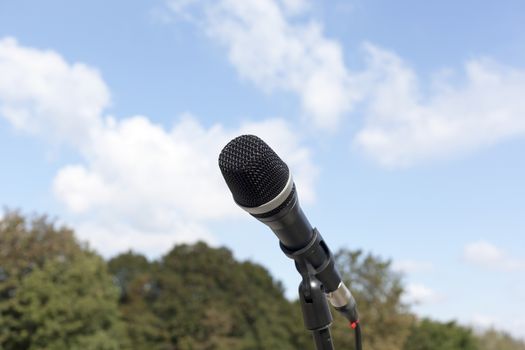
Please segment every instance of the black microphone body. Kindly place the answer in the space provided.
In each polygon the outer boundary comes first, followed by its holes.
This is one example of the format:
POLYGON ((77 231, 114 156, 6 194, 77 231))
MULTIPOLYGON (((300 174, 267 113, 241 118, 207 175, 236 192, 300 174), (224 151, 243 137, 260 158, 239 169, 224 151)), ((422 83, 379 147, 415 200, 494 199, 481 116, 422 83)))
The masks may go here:
POLYGON ((301 208, 296 191, 294 189, 290 195, 291 197, 274 215, 261 217, 262 216, 252 215, 268 226, 275 234, 279 238, 281 248, 286 255, 294 260, 305 259, 314 269, 314 274, 322 283, 326 293, 334 292, 339 286, 341 282, 341 278, 338 272, 335 268, 333 256, 318 231, 312 227, 301 208))
POLYGON ((286 255, 295 260, 298 271, 302 274, 312 273, 322 284, 323 290, 331 304, 351 322, 358 322, 358 318, 355 301, 347 287, 343 283, 334 263, 334 257, 320 234, 309 222, 300 206, 294 182, 287 166, 264 141, 253 135, 242 135, 229 142, 222 151, 219 157, 219 166, 226 182, 232 193, 235 202, 242 208, 270 228, 279 239, 281 248, 286 255), (305 271, 305 262, 311 271, 305 271))
POLYGON ((306 217, 299 204, 299 201, 295 189, 294 189, 290 195, 291 197, 282 208, 278 208, 278 212, 272 215, 263 215, 251 214, 256 218, 267 225, 276 234, 283 246, 291 250, 295 250, 303 248, 309 243, 313 235, 313 228, 306 217))

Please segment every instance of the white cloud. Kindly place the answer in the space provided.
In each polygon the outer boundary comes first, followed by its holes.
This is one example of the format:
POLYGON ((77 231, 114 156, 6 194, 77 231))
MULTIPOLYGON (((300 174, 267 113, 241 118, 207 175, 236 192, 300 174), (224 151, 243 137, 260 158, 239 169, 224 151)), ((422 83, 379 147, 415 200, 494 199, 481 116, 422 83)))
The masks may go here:
POLYGON ((66 207, 77 224, 81 237, 88 239, 97 249, 107 254, 126 248, 132 248, 152 254, 168 249, 171 242, 192 241, 199 239, 213 240, 206 227, 209 222, 227 217, 246 214, 235 205, 220 173, 217 162, 221 148, 232 138, 244 133, 254 133, 267 141, 291 167, 304 202, 314 201, 314 183, 317 173, 308 149, 302 145, 290 124, 281 119, 271 119, 258 122, 247 122, 237 128, 225 129, 219 123, 206 129, 191 115, 183 116, 168 130, 141 115, 119 120, 101 115, 109 99, 108 89, 95 70, 85 65, 69 64, 57 53, 22 47, 12 39, 0 41, 0 72, 9 72, 9 80, 0 75, 0 113, 15 126, 39 136, 65 141, 76 150, 81 158, 80 163, 66 165, 59 170, 54 180, 53 189, 56 196, 66 207), (4 106, 13 107, 22 112, 25 119, 15 118, 4 106), (80 112, 76 112, 72 104, 75 100, 79 105, 80 112), (46 86, 50 86, 51 93, 42 93, 46 86), (19 86, 13 83, 13 79, 25 82, 19 86))
POLYGON ((447 69, 437 74, 430 84, 422 83, 416 72, 394 53, 368 43, 364 45, 366 67, 359 72, 350 72, 344 63, 342 47, 337 40, 327 38, 321 25, 313 20, 297 19, 297 14, 308 14, 309 2, 304 0, 270 0, 266 1, 248 0, 244 1, 222 0, 213 2, 204 0, 167 0, 172 12, 184 18, 190 17, 213 38, 227 49, 230 61, 240 75, 265 91, 289 91, 299 96, 304 111, 315 126, 328 129, 336 129, 344 116, 349 114, 357 103, 362 102, 365 113, 364 126, 358 132, 354 141, 357 148, 382 165, 388 167, 408 166, 433 159, 460 155, 525 133, 525 71, 497 64, 489 59, 479 58, 468 60, 464 66, 464 76, 456 77, 447 69))
POLYGON ((473 242, 466 245, 463 252, 463 257, 465 261, 471 264, 492 269, 508 271, 525 271, 525 260, 521 260, 511 257, 498 247, 486 241, 480 240, 482 241, 473 242))
POLYGON ((401 260, 399 261, 395 261, 392 266, 393 270, 404 273, 409 274, 413 273, 428 272, 434 269, 434 265, 432 263, 424 261, 406 260, 401 260))
POLYGON ((75 227, 76 236, 80 239, 89 242, 91 247, 104 256, 109 257, 113 256, 117 253, 127 251, 131 249, 145 254, 150 258, 154 259, 167 252, 174 244, 183 243, 193 243, 199 241, 204 241, 214 246, 217 242, 215 238, 204 225, 196 222, 191 222, 179 220, 174 222, 170 230, 152 231, 146 231, 142 229, 138 229, 127 222, 120 222, 112 218, 98 218, 95 220, 91 219, 89 220, 79 221, 75 227))
POLYGON ((523 341, 525 341, 525 318, 521 315, 516 318, 510 321, 510 323, 507 327, 510 333, 518 337, 523 341))
POLYGON ((488 59, 474 59, 466 62, 464 81, 460 84, 452 84, 447 77, 447 73, 438 74, 430 88, 422 88, 416 73, 394 53, 366 44, 365 49, 368 55, 369 68, 366 73, 370 85, 367 106, 368 113, 364 127, 357 135, 356 144, 370 156, 386 166, 404 166, 434 158, 461 154, 481 147, 488 146, 505 139, 525 134, 525 72, 498 64, 488 59), (431 91, 427 94, 423 93, 427 90, 431 91))
POLYGON ((471 317, 470 323, 476 328, 483 330, 493 328, 497 325, 497 320, 493 317, 486 315, 479 314, 475 314, 475 315, 471 317))
POLYGON ((280 2, 284 10, 287 14, 293 15, 300 14, 304 12, 312 6, 308 0, 280 0, 280 2))
POLYGON ((116 252, 124 248, 134 248, 150 255, 162 252, 176 242, 190 242, 200 239, 214 242, 206 227, 211 220, 217 220, 230 216, 249 217, 235 205, 218 169, 217 160, 220 150, 230 139, 242 133, 255 133, 264 139, 280 153, 297 175, 296 181, 300 187, 301 198, 312 202, 314 193, 313 186, 317 170, 311 163, 309 151, 297 143, 298 139, 283 120, 277 119, 256 123, 249 123, 236 130, 224 130, 219 124, 206 130, 194 118, 185 117, 170 130, 165 130, 144 117, 139 116, 108 123, 97 133, 89 147, 83 154, 84 163, 66 166, 58 172, 53 185, 55 194, 82 223, 78 230, 82 237, 88 237, 97 250, 106 253, 116 252))
POLYGON ((167 0, 168 5, 175 14, 188 18, 197 8, 204 9, 202 17, 206 19, 200 23, 209 35, 227 48, 229 59, 242 78, 249 80, 265 91, 279 90, 292 92, 298 95, 306 115, 319 127, 329 129, 335 128, 345 113, 349 112, 360 96, 344 64, 342 50, 339 43, 326 37, 320 24, 313 21, 293 23, 293 15, 304 12, 309 6, 308 1, 298 0, 269 1, 247 0, 242 1, 222 0, 218 2, 177 0, 167 0))
POLYGON ((217 159, 221 149, 231 138, 243 133, 254 133, 263 138, 276 149, 295 171, 301 197, 308 201, 313 200, 313 182, 317 173, 310 160, 309 151, 298 144, 298 140, 287 123, 279 119, 246 124, 235 130, 225 130, 219 124, 206 130, 193 118, 188 116, 179 121, 169 132, 144 117, 138 116, 108 123, 97 133, 85 154, 85 164, 65 167, 59 171, 54 184, 55 193, 71 210, 79 213, 94 212, 99 217, 108 212, 121 220, 128 220, 135 227, 148 231, 169 228, 180 219, 199 220, 219 219, 228 216, 245 214, 233 202, 218 168, 217 159))
POLYGON ((403 301, 408 303, 421 304, 432 304, 437 303, 442 301, 446 298, 441 294, 426 286, 422 284, 414 283, 409 283, 406 288, 405 293, 403 296, 403 301))
POLYGON ((15 128, 34 134, 44 135, 49 140, 55 142, 68 142, 77 146, 83 146, 92 131, 100 126, 100 114, 104 108, 108 106, 110 99, 109 91, 104 82, 96 70, 82 63, 69 64, 59 55, 53 51, 30 48, 20 46, 14 38, 2 38, 0 42, 0 115, 9 121, 15 128))

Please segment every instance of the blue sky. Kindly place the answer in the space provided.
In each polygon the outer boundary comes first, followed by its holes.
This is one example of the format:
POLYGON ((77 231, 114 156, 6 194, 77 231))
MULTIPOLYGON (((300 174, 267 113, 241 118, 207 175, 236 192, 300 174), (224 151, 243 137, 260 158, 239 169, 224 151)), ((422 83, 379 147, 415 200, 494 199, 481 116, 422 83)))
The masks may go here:
POLYGON ((107 257, 132 247, 154 259, 175 243, 202 240, 230 247, 237 257, 260 262, 284 283, 291 298, 299 281, 291 262, 280 253, 274 235, 234 206, 215 161, 222 146, 230 139, 247 131, 263 137, 291 165, 306 213, 332 247, 360 248, 393 259, 396 268, 406 273, 407 299, 419 302, 414 308, 419 314, 482 326, 494 325, 524 338, 525 322, 525 157, 525 4, 521 1, 476 2, 366 1, 317 1, 295 0, 235 1, 175 0, 147 2, 105 2, 25 1, 0 2, 0 154, 5 170, 0 173, 0 204, 30 212, 44 212, 58 217, 107 257))

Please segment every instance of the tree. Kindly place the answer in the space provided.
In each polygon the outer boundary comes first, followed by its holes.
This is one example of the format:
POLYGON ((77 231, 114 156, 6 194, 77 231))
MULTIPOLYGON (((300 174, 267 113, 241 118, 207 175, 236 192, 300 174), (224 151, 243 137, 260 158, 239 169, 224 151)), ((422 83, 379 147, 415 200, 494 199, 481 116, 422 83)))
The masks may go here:
POLYGON ((478 336, 478 344, 479 350, 525 350, 525 342, 514 339, 509 334, 491 329, 478 336))
MULTIPOLYGON (((176 246, 158 261, 149 262, 143 255, 130 252, 119 255, 106 263, 96 254, 77 242, 71 230, 57 226, 45 216, 27 218, 16 212, 7 212, 0 221, 0 350, 69 349, 206 350, 314 349, 311 335, 304 328, 299 304, 285 299, 282 286, 261 265, 236 260, 227 248, 212 248, 203 243, 176 246)), ((344 280, 351 288, 358 304, 364 332, 364 348, 371 350, 524 350, 524 344, 503 333, 489 331, 475 338, 471 330, 453 322, 443 323, 424 319, 419 321, 401 301, 403 286, 401 276, 391 270, 389 261, 358 251, 341 250, 336 255, 336 262, 344 280)), ((345 320, 334 311, 333 339, 337 349, 353 349, 354 337, 345 320)))
POLYGON ((118 291, 107 272, 105 262, 97 256, 85 254, 77 257, 68 262, 59 260, 46 262, 42 268, 37 268, 23 280, 13 300, 16 309, 21 316, 17 321, 18 326, 12 328, 12 336, 17 342, 17 349, 25 348, 32 349, 86 349, 115 350, 122 347, 124 332, 123 325, 119 318, 117 301, 118 291))
MULTIPOLYGON (((401 298, 403 291, 401 276, 390 269, 391 262, 369 254, 365 255, 360 251, 341 250, 335 255, 336 263, 344 281, 350 288, 357 302, 361 322, 363 326, 363 347, 370 350, 395 350, 402 349, 405 339, 414 320, 413 316, 409 313, 408 306, 402 303, 401 298)), ((353 348, 354 339, 353 332, 349 329, 348 324, 341 316, 333 312, 335 321, 333 328, 333 335, 336 348, 347 349, 353 348)))
POLYGON ((159 263, 151 290, 154 299, 153 306, 154 311, 166 324, 174 347, 181 350, 230 349, 300 349, 302 344, 302 322, 290 303, 285 299, 282 286, 274 281, 268 272, 261 266, 248 262, 238 263, 233 257, 230 251, 224 248, 212 249, 202 242, 194 245, 181 245, 176 247, 163 257, 159 263))
POLYGON ((71 230, 57 227, 45 217, 38 217, 30 221, 17 213, 9 212, 0 222, 0 264, 3 276, 0 285, 0 348, 5 350, 46 349, 60 350, 64 349, 122 349, 127 347, 117 306, 118 291, 107 271, 105 263, 102 259, 77 243, 71 230))
POLYGON ((152 266, 145 256, 134 253, 131 251, 120 254, 108 261, 108 268, 110 272, 115 278, 120 290, 120 297, 122 302, 126 302, 130 295, 131 284, 136 277, 147 274, 151 271, 152 266))
POLYGON ((171 349, 170 340, 168 332, 164 322, 153 313, 152 305, 153 295, 150 287, 154 284, 152 274, 155 264, 151 263, 142 255, 131 252, 127 252, 119 255, 113 258, 107 263, 110 271, 117 281, 120 291, 119 303, 123 319, 125 323, 128 336, 133 345, 133 349, 158 350, 171 349))
POLYGON ((57 228, 46 216, 40 216, 29 219, 14 211, 6 211, 0 222, 0 302, 4 302, 12 296, 23 278, 35 268, 42 267, 48 259, 63 259, 67 261, 82 251, 82 247, 77 243, 71 230, 64 227, 57 228))
POLYGON ((426 319, 424 319, 414 324, 404 346, 404 350, 477 350, 478 348, 476 340, 470 329, 458 325, 454 322, 443 323, 426 319))

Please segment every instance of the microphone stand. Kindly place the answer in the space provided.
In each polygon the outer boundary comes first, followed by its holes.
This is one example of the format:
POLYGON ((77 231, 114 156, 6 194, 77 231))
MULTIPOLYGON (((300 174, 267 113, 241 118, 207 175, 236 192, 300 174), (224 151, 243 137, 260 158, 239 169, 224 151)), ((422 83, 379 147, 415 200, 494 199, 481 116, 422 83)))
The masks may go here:
POLYGON ((296 260, 295 266, 303 278, 299 286, 299 297, 303 315, 304 324, 307 330, 312 332, 315 344, 317 350, 334 350, 330 331, 330 327, 333 320, 325 294, 321 283, 314 275, 314 268, 304 259, 296 260))

